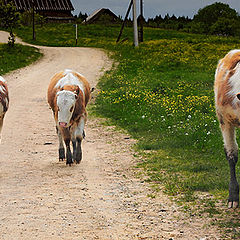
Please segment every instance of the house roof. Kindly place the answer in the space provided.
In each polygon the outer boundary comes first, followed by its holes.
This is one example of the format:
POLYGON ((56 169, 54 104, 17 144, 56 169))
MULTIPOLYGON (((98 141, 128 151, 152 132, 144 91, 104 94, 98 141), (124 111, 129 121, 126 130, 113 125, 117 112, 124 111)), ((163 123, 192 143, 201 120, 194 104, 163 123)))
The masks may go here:
POLYGON ((24 10, 24 11, 28 10, 32 8, 32 1, 34 2, 35 9, 40 11, 43 10, 64 10, 73 11, 74 9, 73 4, 72 6, 71 0, 17 0, 13 0, 18 11, 19 10, 24 10))
POLYGON ((103 13, 106 13, 113 16, 113 17, 118 18, 111 10, 105 8, 101 8, 97 10, 87 17, 85 21, 83 22, 87 22, 85 23, 93 21, 98 18, 99 15, 103 13))

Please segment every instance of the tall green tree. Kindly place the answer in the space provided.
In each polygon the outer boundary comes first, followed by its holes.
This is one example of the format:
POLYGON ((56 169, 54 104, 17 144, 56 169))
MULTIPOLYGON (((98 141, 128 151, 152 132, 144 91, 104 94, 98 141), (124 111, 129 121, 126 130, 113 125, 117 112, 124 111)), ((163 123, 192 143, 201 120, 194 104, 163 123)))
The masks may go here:
POLYGON ((238 18, 238 14, 236 10, 232 9, 228 4, 220 3, 221 2, 216 2, 216 3, 209 5, 199 10, 197 14, 194 17, 194 22, 200 23, 204 25, 204 32, 207 33, 208 33, 212 25, 213 25, 221 18, 233 20, 238 18))
POLYGON ((19 13, 18 13, 14 4, 12 1, 6 3, 4 0, 0 0, 0 23, 1 27, 2 27, 10 32, 10 35, 8 43, 10 46, 14 46, 15 40, 15 36, 13 32, 13 30, 16 26, 17 28, 19 17, 19 13))

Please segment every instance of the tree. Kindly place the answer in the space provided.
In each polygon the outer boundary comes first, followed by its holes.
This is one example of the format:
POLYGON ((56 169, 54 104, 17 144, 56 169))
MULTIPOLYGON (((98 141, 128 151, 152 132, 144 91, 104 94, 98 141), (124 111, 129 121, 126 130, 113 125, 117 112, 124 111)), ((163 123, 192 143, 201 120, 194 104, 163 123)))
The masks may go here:
MULTIPOLYGON (((33 9, 28 10, 30 11, 26 11, 20 14, 20 16, 19 21, 21 25, 27 26, 31 26, 33 24, 32 20, 33 21, 33 9)), ((37 13, 34 13, 36 15, 34 16, 35 22, 36 24, 40 24, 42 27, 46 20, 42 15, 41 15, 37 13)))
POLYGON ((177 21, 177 17, 173 14, 171 18, 170 16, 170 20, 177 21))
POLYGON ((13 28, 15 28, 18 24, 19 17, 19 13, 16 10, 16 8, 13 2, 12 1, 6 4, 4 0, 0 0, 0 19, 1 23, 0 23, 3 28, 10 31, 10 36, 8 39, 8 44, 13 47, 15 42, 15 36, 13 32, 13 28))
POLYGON ((233 35, 231 36, 238 35, 239 35, 240 28, 239 25, 239 21, 227 19, 225 18, 219 18, 217 22, 216 22, 211 26, 210 31, 211 34, 215 34, 219 35, 228 36, 233 35))
POLYGON ((78 14, 78 18, 82 23, 85 19, 86 21, 86 18, 89 16, 85 13, 84 15, 80 10, 79 16, 78 14))
POLYGON ((170 17, 168 13, 167 13, 164 18, 164 21, 167 22, 170 20, 170 17))
POLYGON ((216 23, 217 22, 219 18, 232 19, 236 19, 238 18, 238 14, 237 11, 229 7, 229 5, 224 3, 216 2, 216 3, 209 5, 199 10, 197 14, 194 17, 194 22, 198 22, 199 23, 204 24, 204 32, 207 33, 208 33, 212 25, 216 23))

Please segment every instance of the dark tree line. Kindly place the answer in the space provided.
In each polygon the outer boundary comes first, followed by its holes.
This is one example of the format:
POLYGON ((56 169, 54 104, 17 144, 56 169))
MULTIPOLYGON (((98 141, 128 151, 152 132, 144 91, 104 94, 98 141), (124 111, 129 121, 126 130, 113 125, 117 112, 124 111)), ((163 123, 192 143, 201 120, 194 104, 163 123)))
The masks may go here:
POLYGON ((240 17, 236 10, 231 8, 228 4, 217 2, 207 6, 199 10, 195 16, 191 19, 187 17, 181 16, 183 17, 169 16, 168 14, 163 17, 160 15, 153 18, 149 18, 145 23, 146 26, 153 27, 157 27, 165 29, 171 29, 183 31, 192 33, 211 34, 229 36, 240 36, 240 17))
POLYGON ((184 26, 192 21, 190 18, 184 16, 178 17, 174 16, 176 15, 169 16, 169 14, 166 14, 163 18, 161 15, 157 15, 155 18, 149 18, 145 23, 146 25, 150 27, 154 27, 168 29, 172 29, 179 30, 184 28, 184 26))

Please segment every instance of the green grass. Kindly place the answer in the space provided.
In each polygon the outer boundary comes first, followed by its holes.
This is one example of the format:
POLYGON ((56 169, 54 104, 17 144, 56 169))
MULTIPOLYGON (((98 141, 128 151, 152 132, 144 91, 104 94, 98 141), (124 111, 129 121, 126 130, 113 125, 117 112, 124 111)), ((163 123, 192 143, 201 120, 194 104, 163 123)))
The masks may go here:
POLYGON ((35 61, 42 55, 38 50, 38 49, 32 47, 20 45, 21 44, 17 44, 12 48, 10 47, 6 44, 0 44, 0 53, 1 51, 0 58, 0 75, 3 75, 9 72, 26 66, 35 61))
MULTIPOLYGON (((223 151, 222 139, 215 113, 213 87, 215 69, 219 59, 223 57, 230 49, 239 48, 239 39, 183 33, 158 29, 145 29, 144 36, 145 41, 135 50, 132 45, 132 29, 126 28, 122 38, 127 40, 119 44, 115 43, 119 30, 119 26, 114 27, 90 26, 79 26, 79 37, 78 46, 99 47, 109 51, 113 60, 118 63, 114 68, 103 76, 99 84, 100 91, 94 109, 97 114, 109 118, 115 124, 127 130, 138 142, 136 148, 144 160, 137 166, 144 169, 149 177, 148 181, 160 186, 164 185, 165 191, 179 199, 180 203, 184 202, 186 209, 193 205, 205 207, 205 211, 212 215, 219 213, 216 206, 227 199, 228 191, 229 169, 223 151), (214 197, 200 202, 198 192, 207 192, 214 197)), ((47 25, 43 28, 37 27, 36 42, 31 41, 31 29, 27 28, 18 29, 17 33, 23 40, 38 44, 52 46, 75 46, 74 29, 72 23, 64 25, 47 25)), ((234 236, 240 236, 239 227, 234 227, 234 236)), ((238 181, 240 174, 240 166, 238 163, 237 168, 238 181)), ((239 214, 237 210, 236 215, 239 220, 239 214)), ((234 218, 234 213, 228 214, 234 218)))
MULTIPOLYGON (((38 26, 36 28, 36 40, 32 40, 32 29, 28 27, 23 27, 16 29, 17 35, 22 38, 25 42, 32 43, 37 45, 56 46, 75 46, 75 26, 72 24, 47 24, 42 27, 38 26)), ((112 27, 108 28, 97 25, 86 25, 88 26, 78 25, 78 46, 82 46, 103 47, 107 45, 108 43, 112 44, 116 39, 119 31, 119 27, 112 27)), ((127 37, 129 31, 128 29, 126 34, 125 32, 122 38, 127 37)))

